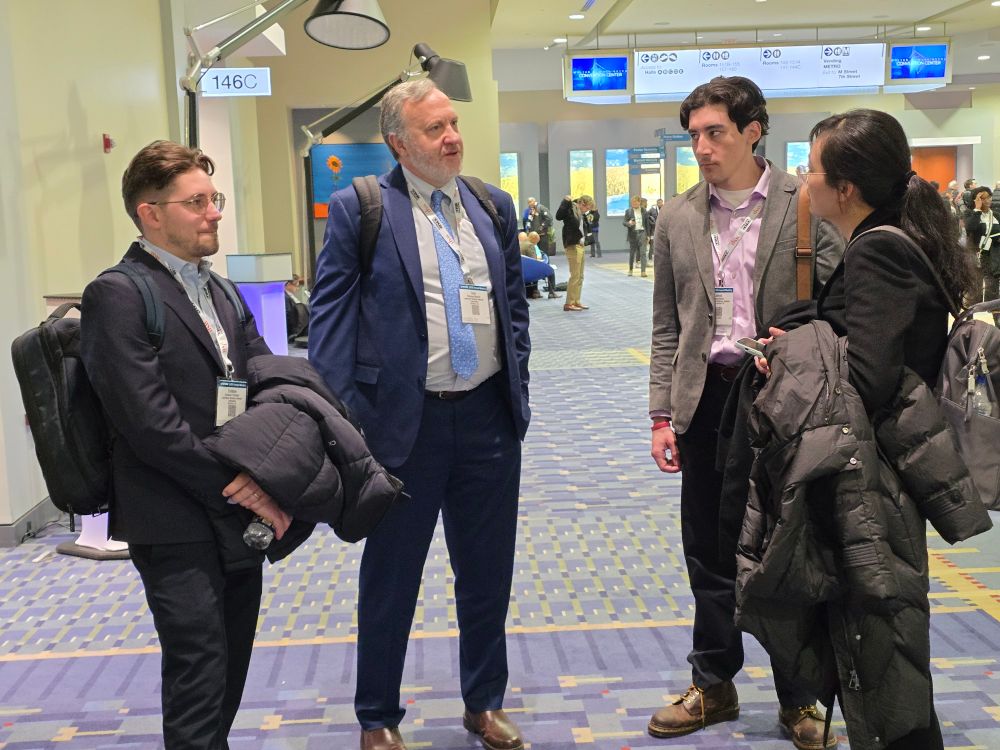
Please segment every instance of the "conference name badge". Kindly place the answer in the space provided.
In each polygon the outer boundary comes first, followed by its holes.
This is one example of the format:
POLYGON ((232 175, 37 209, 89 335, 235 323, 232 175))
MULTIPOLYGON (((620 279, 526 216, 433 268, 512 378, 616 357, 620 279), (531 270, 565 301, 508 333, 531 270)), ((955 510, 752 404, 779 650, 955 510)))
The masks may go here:
POLYGON ((217 387, 216 426, 221 426, 246 411, 247 405, 248 385, 246 380, 217 378, 217 387))
POLYGON ((734 315, 734 289, 726 287, 716 287, 714 291, 714 300, 716 327, 715 335, 728 335, 732 331, 734 315))
POLYGON ((491 322, 488 292, 486 286, 463 284, 460 288, 460 295, 462 322, 469 324, 483 324, 487 325, 491 322))

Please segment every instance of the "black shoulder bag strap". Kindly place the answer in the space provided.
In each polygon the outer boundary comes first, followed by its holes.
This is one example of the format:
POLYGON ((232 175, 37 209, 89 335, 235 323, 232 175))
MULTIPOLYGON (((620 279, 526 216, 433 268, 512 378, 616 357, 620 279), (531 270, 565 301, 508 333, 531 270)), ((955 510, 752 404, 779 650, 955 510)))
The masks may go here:
POLYGON ((122 260, 118 265, 105 270, 102 274, 112 272, 122 273, 131 279, 141 294, 145 309, 145 327, 151 344, 155 350, 160 350, 163 341, 165 316, 162 301, 147 270, 140 264, 122 260))
POLYGON ((358 196, 360 204, 360 221, 359 263, 362 275, 367 274, 371 269, 380 229, 383 208, 381 192, 377 177, 369 175, 352 178, 352 184, 358 196))
POLYGON ((472 176, 460 175, 459 177, 476 197, 480 203, 489 215, 497 231, 499 237, 503 240, 503 226, 499 216, 497 208, 484 182, 479 178, 472 176))
POLYGON ((903 239, 921 260, 931 273, 948 306, 950 312, 957 322, 962 315, 962 311, 953 299, 939 273, 923 250, 917 243, 902 230, 892 225, 881 225, 865 231, 852 240, 851 244, 863 235, 879 231, 885 231, 903 239))
POLYGON ((237 291, 233 282, 226 278, 221 276, 214 272, 210 272, 212 279, 216 281, 223 290, 236 311, 240 324, 245 325, 247 318, 246 310, 242 299, 237 291))

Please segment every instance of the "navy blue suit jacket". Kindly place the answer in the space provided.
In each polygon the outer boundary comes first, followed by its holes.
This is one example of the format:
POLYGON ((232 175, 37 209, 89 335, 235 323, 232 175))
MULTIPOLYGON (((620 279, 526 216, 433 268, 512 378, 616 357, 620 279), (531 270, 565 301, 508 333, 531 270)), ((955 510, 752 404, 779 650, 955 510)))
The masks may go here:
MULTIPOLYGON (((378 178, 383 200, 382 221, 370 271, 363 274, 359 262, 360 202, 352 186, 331 195, 329 216, 312 295, 309 340, 310 360, 338 396, 345 401, 363 427, 373 455, 387 467, 400 466, 409 456, 421 421, 427 369, 428 339, 423 278, 411 201, 401 166, 378 178)), ((493 187, 488 188, 500 215, 503 232, 500 237, 484 207, 459 179, 461 202, 485 251, 494 293, 503 382, 517 434, 523 439, 531 416, 528 404, 528 313, 517 238, 518 216, 510 195, 493 187)))

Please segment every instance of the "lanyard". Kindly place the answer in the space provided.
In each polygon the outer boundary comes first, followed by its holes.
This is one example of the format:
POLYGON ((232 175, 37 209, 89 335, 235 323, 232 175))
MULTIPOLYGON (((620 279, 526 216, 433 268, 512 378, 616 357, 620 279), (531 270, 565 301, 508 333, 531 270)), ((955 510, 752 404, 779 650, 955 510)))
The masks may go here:
MULTIPOLYGON (((444 240, 459 259, 462 273, 466 284, 474 283, 464 255, 456 237, 431 208, 426 201, 412 186, 408 186, 412 200, 426 217, 432 226, 444 240)), ((463 214, 460 202, 454 201, 456 216, 456 228, 461 225, 463 214)))
POLYGON ((759 216, 763 208, 764 201, 759 201, 745 218, 727 245, 725 252, 720 255, 721 239, 714 215, 710 208, 710 234, 714 252, 719 261, 719 286, 722 286, 722 270, 726 262, 752 225, 753 221, 759 216))
MULTIPOLYGON (((228 356, 229 346, 228 338, 219 320, 219 325, 205 314, 201 308, 189 296, 185 284, 178 271, 165 263, 156 253, 151 250, 149 245, 144 238, 140 238, 140 242, 146 250, 164 266, 185 291, 185 296, 189 301, 202 322, 215 345, 225 366, 227 377, 232 377, 235 368, 228 356)), ((204 293, 211 298, 207 283, 204 288, 204 293)), ((200 294, 202 290, 196 285, 196 294, 200 294)))

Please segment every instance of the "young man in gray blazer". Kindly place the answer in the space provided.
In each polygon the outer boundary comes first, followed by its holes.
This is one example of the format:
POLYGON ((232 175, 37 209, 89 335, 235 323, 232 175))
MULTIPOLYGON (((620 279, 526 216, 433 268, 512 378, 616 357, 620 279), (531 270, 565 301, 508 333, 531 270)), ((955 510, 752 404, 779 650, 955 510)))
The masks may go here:
MULTIPOLYGON (((649 414, 652 419, 652 456, 662 472, 683 472, 681 499, 682 540, 695 606, 692 652, 692 684, 678 700, 653 714, 647 729, 655 737, 675 737, 739 716, 739 705, 733 678, 743 665, 742 633, 735 627, 735 549, 720 549, 719 516, 722 477, 715 467, 720 417, 743 354, 733 343, 740 337, 754 337, 779 309, 796 299, 795 258, 798 181, 753 152, 768 129, 766 102, 758 85, 743 77, 718 77, 694 90, 681 105, 680 123, 689 133, 704 180, 663 207, 666 219, 657 223, 654 238, 654 292, 649 414)), ((775 686, 780 702, 779 723, 799 750, 821 750, 837 743, 823 744, 823 718, 815 706, 815 697, 796 687, 794 677, 775 672, 775 686)), ((823 283, 838 263, 844 249, 833 228, 817 223, 813 230, 816 264, 814 280, 823 283)))

